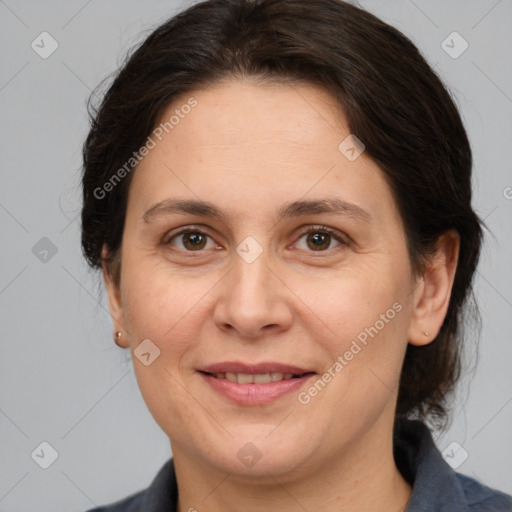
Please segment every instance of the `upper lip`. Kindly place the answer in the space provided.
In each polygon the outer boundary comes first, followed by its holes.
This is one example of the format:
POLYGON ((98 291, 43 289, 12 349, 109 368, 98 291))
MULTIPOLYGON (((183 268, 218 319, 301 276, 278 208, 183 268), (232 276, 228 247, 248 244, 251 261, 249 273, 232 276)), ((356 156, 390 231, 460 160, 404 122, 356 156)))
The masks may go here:
POLYGON ((275 362, 264 362, 253 364, 238 362, 219 362, 200 368, 200 371, 208 373, 238 373, 249 374, 280 373, 290 373, 296 375, 301 375, 307 373, 315 373, 312 370, 275 362))

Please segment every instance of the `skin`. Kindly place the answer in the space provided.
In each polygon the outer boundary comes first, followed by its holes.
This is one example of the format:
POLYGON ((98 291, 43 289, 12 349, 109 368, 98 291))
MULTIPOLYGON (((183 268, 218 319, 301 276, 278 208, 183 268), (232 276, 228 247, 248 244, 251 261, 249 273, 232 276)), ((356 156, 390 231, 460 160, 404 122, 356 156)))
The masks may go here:
MULTIPOLYGON (((457 261, 459 240, 453 231, 440 236, 437 252, 424 276, 412 273, 402 221, 381 169, 365 154, 350 162, 337 147, 351 133, 335 102, 324 90, 310 85, 269 84, 232 79, 192 94, 199 104, 140 162, 130 187, 123 239, 120 284, 114 282, 105 264, 104 275, 114 326, 123 333, 122 345, 132 351, 147 337, 160 349, 160 356, 147 367, 134 356, 133 364, 142 395, 152 415, 170 439, 180 493, 178 510, 219 511, 249 510, 404 511, 412 490, 395 466, 392 451, 392 430, 400 372, 407 344, 423 345, 433 341, 446 315, 457 261), (397 302, 402 308, 307 405, 299 403, 295 392, 263 406, 239 406, 213 390, 196 370, 208 364, 224 361, 278 361, 323 373, 347 350, 358 334, 374 324, 397 302), (369 222, 343 214, 317 213, 275 221, 276 212, 285 202, 333 197, 356 204, 372 216, 369 222), (189 214, 168 213, 144 222, 143 215, 154 204, 170 198, 207 200, 225 213, 225 220, 189 214), (256 260, 248 264, 235 250, 247 236, 252 236, 264 250, 256 260), (191 225, 208 235, 199 251, 175 233, 191 225), (311 240, 317 225, 333 228, 346 244, 329 237, 320 251, 311 240), (246 468, 236 453, 250 441, 262 455, 255 465, 246 468)), ((171 104, 163 119, 186 102, 189 96, 171 104)))

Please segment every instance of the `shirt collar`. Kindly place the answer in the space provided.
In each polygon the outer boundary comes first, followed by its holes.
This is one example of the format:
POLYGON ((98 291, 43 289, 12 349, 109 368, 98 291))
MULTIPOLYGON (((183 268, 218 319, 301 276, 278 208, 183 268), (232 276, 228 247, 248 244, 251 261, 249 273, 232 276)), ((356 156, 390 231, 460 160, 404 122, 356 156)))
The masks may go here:
POLYGON ((405 512, 429 512, 433 510, 437 512, 463 512, 467 510, 465 495, 456 474, 444 459, 433 441, 429 428, 422 421, 397 418, 395 423, 394 440, 394 451, 395 461, 404 478, 409 481, 413 488, 411 496, 405 512))

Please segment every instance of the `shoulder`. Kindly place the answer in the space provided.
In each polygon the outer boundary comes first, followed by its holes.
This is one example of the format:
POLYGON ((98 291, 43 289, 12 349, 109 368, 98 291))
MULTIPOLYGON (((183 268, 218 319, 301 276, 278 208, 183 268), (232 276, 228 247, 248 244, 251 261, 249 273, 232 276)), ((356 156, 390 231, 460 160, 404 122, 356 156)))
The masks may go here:
POLYGON ((87 512, 138 512, 141 508, 146 491, 140 491, 109 505, 93 509, 88 510, 87 512))
POLYGON ((457 473, 445 459, 433 439, 429 428, 422 421, 401 419, 396 422, 394 434, 394 453, 397 466, 404 477, 412 485, 412 494, 406 512, 424 512, 428 511, 445 512, 512 512, 512 497, 498 490, 488 487, 476 480, 461 473, 457 473))
POLYGON ((468 508, 471 512, 512 512, 512 496, 484 485, 470 477, 460 473, 455 473, 465 497, 468 508))
POLYGON ((158 512, 175 510, 177 501, 177 485, 174 467, 174 462, 172 458, 163 465, 154 479, 147 489, 138 492, 113 503, 108 505, 89 510, 86 512, 158 512))

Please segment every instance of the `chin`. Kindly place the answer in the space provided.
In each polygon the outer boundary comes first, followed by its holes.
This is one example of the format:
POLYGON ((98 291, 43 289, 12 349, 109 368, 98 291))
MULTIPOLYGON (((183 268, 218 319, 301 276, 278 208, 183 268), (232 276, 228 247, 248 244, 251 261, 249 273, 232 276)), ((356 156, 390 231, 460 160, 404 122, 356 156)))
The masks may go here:
POLYGON ((306 437, 298 432, 294 434, 283 429, 280 435, 266 424, 262 435, 261 429, 256 425, 251 428, 245 428, 243 435, 235 435, 219 450, 219 444, 201 455, 208 458, 210 464, 233 475, 229 478, 234 478, 254 484, 254 478, 261 479, 262 483, 269 482, 275 482, 274 478, 282 482, 296 478, 300 473, 302 468, 309 462, 307 471, 311 471, 311 459, 318 447, 316 441, 312 436, 306 437), (304 442, 305 438, 309 440, 308 446, 304 442))

